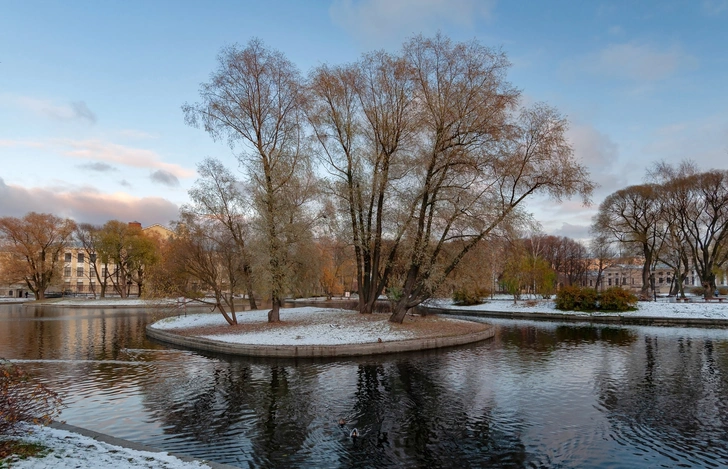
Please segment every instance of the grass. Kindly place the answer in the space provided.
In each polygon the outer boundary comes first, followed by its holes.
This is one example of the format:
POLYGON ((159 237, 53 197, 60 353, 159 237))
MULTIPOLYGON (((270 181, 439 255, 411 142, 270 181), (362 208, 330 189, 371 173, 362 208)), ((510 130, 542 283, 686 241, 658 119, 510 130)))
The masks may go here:
POLYGON ((29 443, 17 440, 0 440, 0 469, 3 469, 11 467, 12 463, 21 460, 31 457, 45 457, 51 450, 43 445, 35 443, 29 443))

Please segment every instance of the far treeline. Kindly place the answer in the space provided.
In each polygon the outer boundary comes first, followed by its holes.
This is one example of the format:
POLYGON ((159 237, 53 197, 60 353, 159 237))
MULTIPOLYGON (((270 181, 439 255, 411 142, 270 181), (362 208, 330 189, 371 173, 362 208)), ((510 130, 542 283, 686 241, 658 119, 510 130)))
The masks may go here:
MULTIPOLYGON (((496 281, 511 291, 545 292, 559 284, 583 283, 590 258, 607 257, 566 238, 522 235, 533 223, 522 202, 539 194, 557 200, 578 195, 587 204, 594 188, 586 168, 577 161, 565 136, 568 124, 562 114, 542 103, 523 106, 520 92, 505 79, 509 64, 504 54, 473 41, 459 44, 439 35, 432 38, 417 36, 407 41, 398 53, 371 52, 351 64, 318 66, 304 77, 284 55, 252 39, 245 48, 230 46, 221 50, 217 68, 200 88, 200 102, 182 106, 186 122, 227 143, 238 159, 231 166, 211 157, 198 164, 198 178, 168 240, 152 240, 154 254, 144 251, 126 263, 124 283, 135 282, 147 296, 180 296, 213 303, 231 324, 237 323, 235 297, 244 294, 254 309, 257 297, 272 299, 269 321, 280 321, 279 308, 287 295, 356 293, 360 313, 371 313, 382 294, 391 300, 393 321, 401 322, 409 310, 432 296, 491 291, 496 281), (547 247, 562 254, 546 255, 547 247)), ((38 265, 51 265, 72 238, 89 241, 90 253, 116 263, 137 250, 129 244, 114 244, 114 250, 93 246, 110 227, 92 227, 53 217, 43 242, 14 257, 26 261, 24 280, 38 298, 56 277, 53 268, 39 270, 38 265)), ((8 226, 45 214, 28 214, 24 219, 0 218, 0 233, 5 253, 26 242, 8 226)), ((597 219, 603 246, 637 244, 635 234, 620 235, 597 219)), ((110 284, 116 295, 125 290, 121 284, 110 284)), ((723 265, 715 258, 711 269, 723 265)))

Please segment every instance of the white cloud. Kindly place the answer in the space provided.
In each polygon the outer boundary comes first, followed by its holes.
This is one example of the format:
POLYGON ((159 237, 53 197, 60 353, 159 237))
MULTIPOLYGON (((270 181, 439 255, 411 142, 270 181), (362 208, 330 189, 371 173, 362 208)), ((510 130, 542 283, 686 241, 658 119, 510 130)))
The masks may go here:
POLYGON ((89 124, 95 124, 97 121, 97 116, 87 105, 84 101, 74 101, 69 103, 59 104, 49 100, 23 96, 16 96, 6 95, 2 97, 2 102, 7 102, 16 107, 53 120, 74 122, 73 121, 85 122, 89 124))
POLYGON ((694 67, 697 62, 695 58, 686 53, 678 46, 674 46, 667 48, 659 48, 649 44, 633 43, 612 44, 598 52, 580 60, 580 68, 592 74, 612 78, 644 82, 652 82, 662 80, 674 74, 681 69, 694 67))
POLYGON ((146 226, 156 223, 165 224, 178 218, 178 205, 159 197, 137 197, 124 193, 107 194, 90 187, 72 189, 57 187, 28 188, 6 183, 0 177, 0 216, 11 216, 20 217, 31 211, 56 214, 60 216, 71 218, 79 222, 86 222, 101 224, 111 219, 126 221, 137 220, 146 226))
POLYGON ((619 148, 609 135, 602 133, 591 125, 583 124, 573 125, 566 134, 573 146, 575 155, 589 169, 591 177, 599 186, 595 191, 594 199, 598 201, 605 195, 615 191, 626 185, 625 175, 619 157, 619 148))
POLYGON ((487 0, 334 0, 329 11, 333 22, 349 33, 365 47, 382 47, 388 44, 399 44, 405 38, 419 33, 430 34, 438 30, 441 25, 448 24, 464 28, 472 28, 474 21, 489 18, 495 1, 487 0))
POLYGON ((651 156, 655 160, 665 160, 671 163, 677 163, 685 159, 690 159, 696 162, 701 169, 728 169, 728 118, 722 115, 714 115, 698 120, 673 123, 657 129, 649 136, 650 140, 643 148, 644 153, 651 156))

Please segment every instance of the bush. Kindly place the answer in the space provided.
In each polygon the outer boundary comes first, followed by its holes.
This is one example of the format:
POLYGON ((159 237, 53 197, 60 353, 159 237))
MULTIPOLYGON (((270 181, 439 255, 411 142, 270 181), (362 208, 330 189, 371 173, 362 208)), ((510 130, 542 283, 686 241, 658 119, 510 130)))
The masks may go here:
POLYGON ((598 294, 594 289, 586 288, 581 288, 577 286, 566 286, 557 292, 555 303, 557 309, 563 310, 586 311, 594 311, 598 309, 598 294))
POLYGON ((618 312, 625 311, 631 311, 636 309, 636 304, 638 300, 637 296, 619 287, 612 287, 601 293, 600 298, 600 310, 605 311, 614 311, 618 312))
POLYGON ((483 291, 479 289, 461 289, 453 292, 452 297, 454 304, 464 306, 480 304, 483 302, 482 299, 485 295, 483 291))
POLYGON ((557 309, 562 310, 587 311, 625 311, 634 310, 637 301, 637 297, 631 293, 618 287, 611 288, 601 293, 596 292, 594 289, 575 286, 565 286, 557 293, 555 303, 557 309))
POLYGON ((0 434, 5 435, 16 433, 19 429, 19 424, 24 422, 39 424, 49 424, 53 418, 60 414, 62 403, 60 397, 54 392, 30 376, 21 368, 4 359, 0 359, 0 434))

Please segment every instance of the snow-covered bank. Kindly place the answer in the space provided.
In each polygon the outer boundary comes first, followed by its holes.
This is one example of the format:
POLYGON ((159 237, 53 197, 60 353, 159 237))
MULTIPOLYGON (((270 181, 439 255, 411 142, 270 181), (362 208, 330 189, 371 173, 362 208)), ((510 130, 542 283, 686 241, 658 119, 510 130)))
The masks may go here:
POLYGON ((46 469, 82 468, 95 469, 135 469, 139 468, 190 469, 210 468, 210 466, 197 461, 184 461, 165 452, 158 452, 140 451, 99 441, 86 436, 60 429, 30 425, 26 434, 19 439, 27 443, 39 444, 51 450, 43 456, 17 460, 11 458, 5 459, 11 468, 46 469))
POLYGON ((676 303, 664 301, 652 302, 638 302, 636 311, 614 313, 598 312, 590 313, 574 311, 564 311, 556 309, 553 300, 519 300, 515 305, 512 299, 500 299, 488 300, 483 304, 468 306, 454 305, 451 300, 438 299, 428 301, 425 306, 437 308, 477 312, 531 313, 564 315, 597 316, 645 317, 667 319, 699 319, 722 320, 728 321, 728 303, 706 302, 699 300, 689 303, 676 303))

